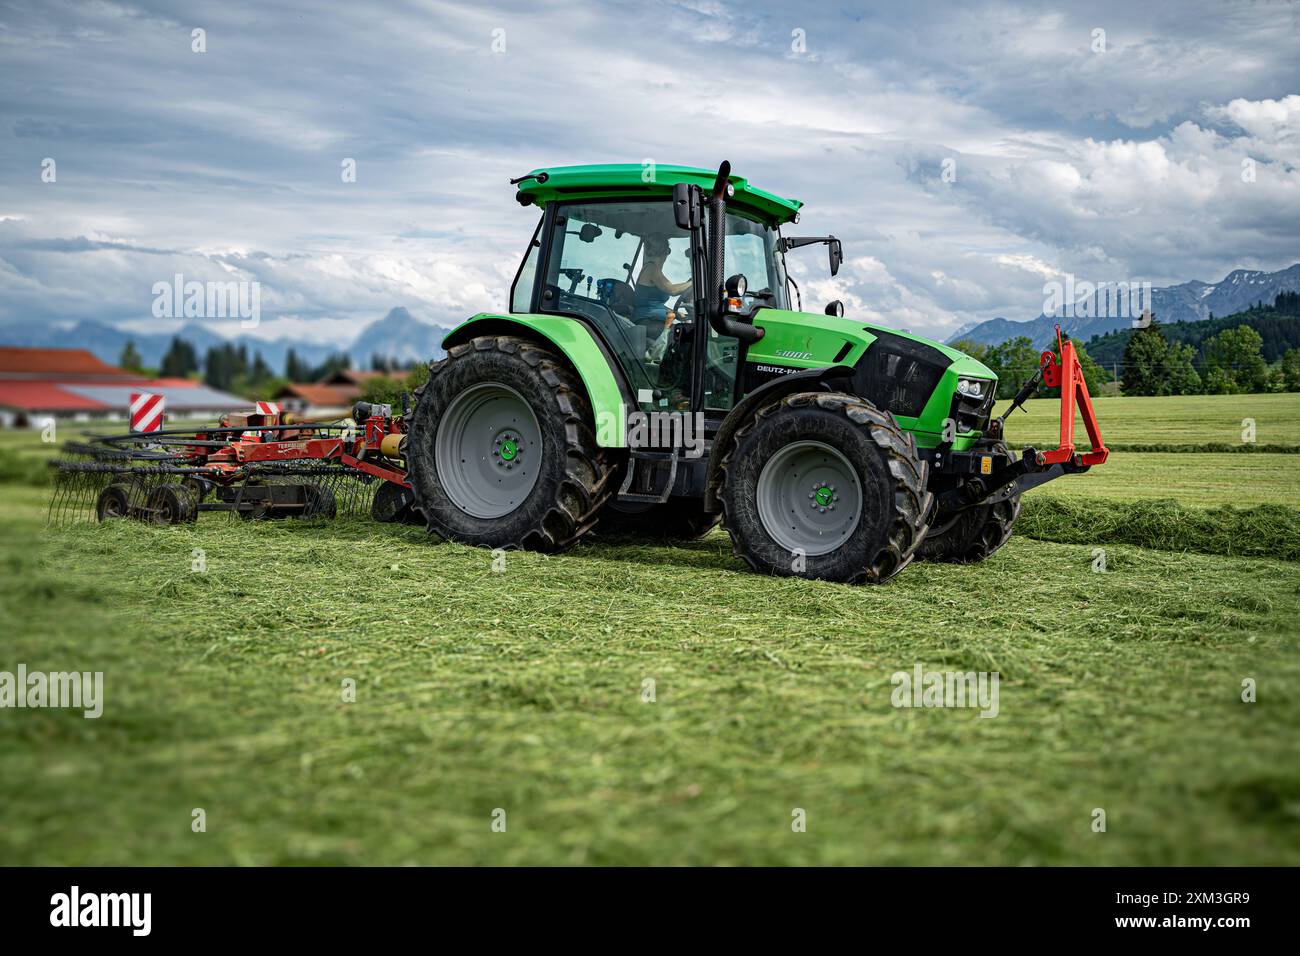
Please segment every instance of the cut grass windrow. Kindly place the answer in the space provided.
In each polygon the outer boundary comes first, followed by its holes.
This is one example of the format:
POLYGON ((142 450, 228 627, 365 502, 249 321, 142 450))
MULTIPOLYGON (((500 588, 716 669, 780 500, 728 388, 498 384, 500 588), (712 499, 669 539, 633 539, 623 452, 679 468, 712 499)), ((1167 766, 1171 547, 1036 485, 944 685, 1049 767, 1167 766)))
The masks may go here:
POLYGON ((1167 551, 1186 551, 1225 556, 1277 558, 1292 561, 1300 560, 1300 509, 1279 505, 1262 505, 1243 509, 1229 505, 1211 509, 1189 508, 1169 500, 1120 502, 1081 498, 1027 496, 1015 532, 1028 537, 1065 544, 1124 544, 1167 551))

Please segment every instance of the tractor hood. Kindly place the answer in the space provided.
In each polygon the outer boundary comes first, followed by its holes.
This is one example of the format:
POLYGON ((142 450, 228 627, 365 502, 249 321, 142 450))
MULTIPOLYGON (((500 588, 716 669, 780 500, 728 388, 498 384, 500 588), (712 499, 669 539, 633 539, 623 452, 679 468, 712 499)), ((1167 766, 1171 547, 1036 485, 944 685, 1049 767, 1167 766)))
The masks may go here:
POLYGON ((851 370, 857 393, 893 413, 904 427, 914 431, 920 446, 938 445, 946 420, 953 417, 961 423, 959 448, 975 439, 991 408, 998 377, 980 361, 946 345, 876 324, 821 314, 762 308, 754 315, 753 324, 766 330, 763 338, 749 346, 745 356, 745 384, 747 392, 774 378, 794 371, 839 366, 851 370), (982 399, 976 403, 958 393, 958 383, 962 380, 978 380, 982 399))
POLYGON ((749 347, 750 361, 762 356, 780 360, 784 364, 807 368, 820 368, 830 364, 854 365, 872 343, 882 337, 914 343, 920 352, 932 350, 931 359, 963 376, 997 381, 997 376, 981 362, 947 345, 881 325, 817 313, 807 313, 763 308, 755 314, 754 324, 767 330, 763 339, 749 347))

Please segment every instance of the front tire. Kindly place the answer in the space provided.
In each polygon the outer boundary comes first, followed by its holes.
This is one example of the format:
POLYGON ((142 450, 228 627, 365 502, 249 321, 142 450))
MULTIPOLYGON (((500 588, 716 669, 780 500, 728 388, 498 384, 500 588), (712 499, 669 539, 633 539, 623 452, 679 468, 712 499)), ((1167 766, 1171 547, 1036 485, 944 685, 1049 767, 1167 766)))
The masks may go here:
POLYGON ((430 531, 449 539, 478 546, 555 552, 571 546, 593 526, 610 493, 611 463, 595 440, 594 419, 580 379, 551 352, 526 339, 510 336, 484 336, 451 348, 446 358, 431 365, 429 381, 418 390, 407 443, 408 481, 430 531))
POLYGON ((722 464, 723 527, 732 535, 734 552, 759 572, 853 583, 884 583, 908 565, 925 534, 932 497, 926 490, 927 465, 918 458, 913 437, 902 431, 893 417, 862 398, 840 393, 796 393, 759 410, 751 421, 740 429, 722 464))
POLYGON ((958 563, 975 563, 985 560, 1004 546, 1011 536, 1014 524, 1021 510, 1020 495, 1014 495, 1008 499, 987 505, 976 506, 951 516, 938 516, 917 553, 918 560, 958 563))

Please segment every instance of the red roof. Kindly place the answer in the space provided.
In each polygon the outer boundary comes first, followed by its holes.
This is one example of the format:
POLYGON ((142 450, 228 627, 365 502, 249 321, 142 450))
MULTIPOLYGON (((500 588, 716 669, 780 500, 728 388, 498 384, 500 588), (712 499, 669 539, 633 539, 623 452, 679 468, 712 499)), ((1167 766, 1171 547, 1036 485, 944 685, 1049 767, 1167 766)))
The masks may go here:
POLYGON ((150 380, 142 384, 150 384, 157 387, 164 388, 197 388, 201 383, 193 379, 172 377, 164 377, 150 380))
POLYGON ((277 393, 276 398, 291 397, 301 398, 311 405, 319 407, 348 407, 357 396, 356 389, 344 386, 292 383, 285 386, 277 393))
POLYGON ((102 403, 64 390, 52 383, 36 381, 0 381, 0 406, 20 409, 26 411, 61 411, 102 410, 107 407, 102 403))
POLYGON ((82 349, 43 349, 12 347, 0 347, 0 376, 55 376, 78 377, 91 376, 132 377, 133 373, 104 363, 90 352, 82 349))

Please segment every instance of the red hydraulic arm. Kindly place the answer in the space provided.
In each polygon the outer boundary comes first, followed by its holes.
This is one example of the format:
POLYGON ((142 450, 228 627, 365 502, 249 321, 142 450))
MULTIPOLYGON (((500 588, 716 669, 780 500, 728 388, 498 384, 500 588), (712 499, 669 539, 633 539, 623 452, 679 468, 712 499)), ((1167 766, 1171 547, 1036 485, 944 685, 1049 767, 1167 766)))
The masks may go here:
POLYGON ((1088 466, 1104 463, 1108 456, 1108 450, 1103 441, 1079 360, 1073 342, 1063 337, 1059 326, 1056 327, 1060 355, 1050 350, 1041 353, 1043 380, 1047 387, 1060 387, 1060 446, 1055 449, 1037 452, 1038 465, 1048 465, 1071 462, 1077 465, 1088 466), (1074 437, 1076 402, 1084 422, 1090 443, 1090 450, 1084 454, 1075 452, 1074 437))

